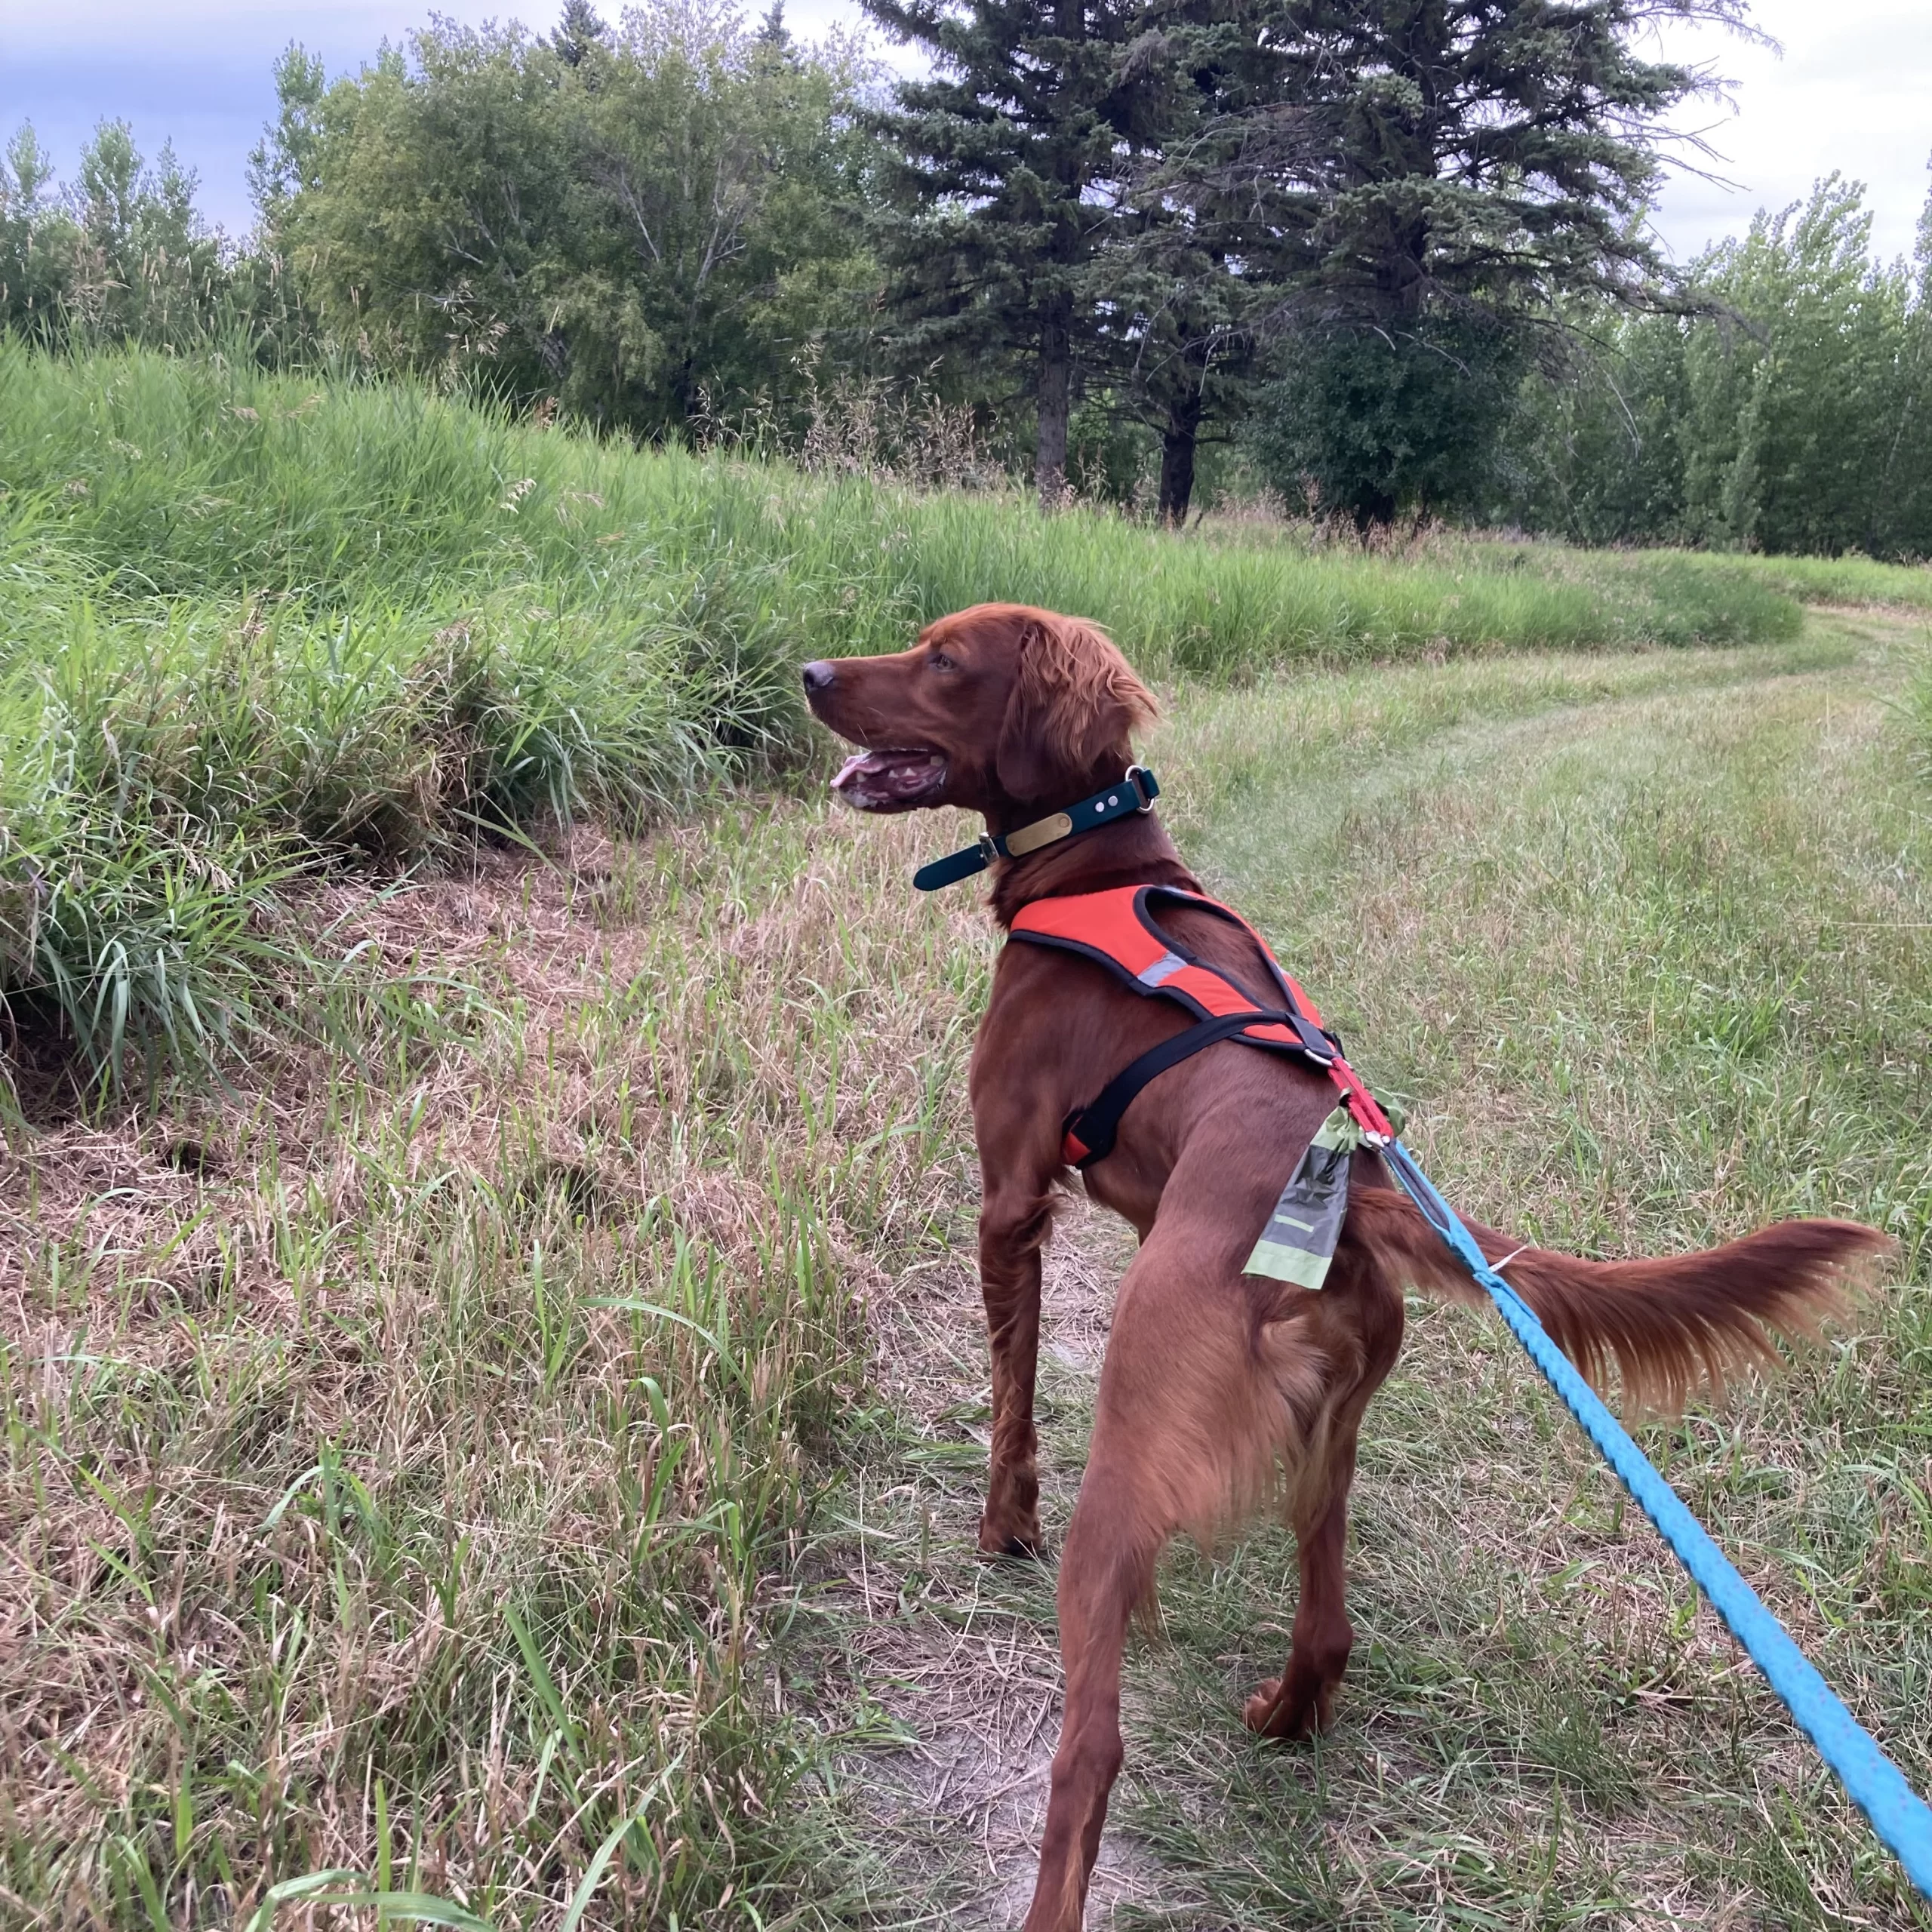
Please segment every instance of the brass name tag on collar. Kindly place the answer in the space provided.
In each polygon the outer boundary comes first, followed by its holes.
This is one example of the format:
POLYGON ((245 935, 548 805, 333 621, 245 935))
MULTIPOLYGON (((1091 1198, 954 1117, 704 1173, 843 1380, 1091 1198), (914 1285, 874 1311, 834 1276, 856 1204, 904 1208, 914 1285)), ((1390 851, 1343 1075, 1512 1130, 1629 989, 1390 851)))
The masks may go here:
POLYGON ((1073 829, 1071 815, 1063 811, 1020 829, 1007 836, 1004 844, 1009 857, 1020 857, 1070 835, 1073 829))

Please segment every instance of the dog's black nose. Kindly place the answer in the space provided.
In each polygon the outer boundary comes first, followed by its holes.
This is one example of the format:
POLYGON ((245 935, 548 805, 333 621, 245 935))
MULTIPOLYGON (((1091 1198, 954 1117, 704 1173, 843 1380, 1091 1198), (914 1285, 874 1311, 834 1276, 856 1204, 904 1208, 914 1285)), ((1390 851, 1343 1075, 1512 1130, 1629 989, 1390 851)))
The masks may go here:
POLYGON ((835 681, 835 669, 831 663, 823 660, 814 660, 803 666, 801 674, 804 685, 808 692, 816 693, 828 689, 835 681))

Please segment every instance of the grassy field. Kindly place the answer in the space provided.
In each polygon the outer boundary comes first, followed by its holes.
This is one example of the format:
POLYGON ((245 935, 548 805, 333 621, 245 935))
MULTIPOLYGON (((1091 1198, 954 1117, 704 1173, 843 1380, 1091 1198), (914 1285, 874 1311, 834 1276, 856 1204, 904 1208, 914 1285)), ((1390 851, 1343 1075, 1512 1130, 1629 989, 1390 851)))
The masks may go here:
POLYGON ((617 846, 583 833, 542 861, 499 855, 380 900, 349 888, 303 902, 358 950, 316 1030, 337 1041, 229 1068, 229 1088, 9 1130, 0 1167, 0 1919, 148 1927, 252 1923, 271 1884, 318 1878, 331 1894, 432 1894, 500 1925, 783 1924, 836 1915, 840 1879, 798 1808, 826 1741, 780 1671, 792 1580, 826 1528, 826 1484, 877 1435, 866 1306, 957 1217, 968 1181, 954 1090, 968 1021, 946 986, 977 974, 986 946, 968 909, 872 922, 853 908, 897 900, 896 855, 814 811, 783 806, 715 814, 700 829, 617 846))
MULTIPOLYGON (((991 949, 971 901, 914 902, 905 874, 953 829, 774 801, 629 843, 579 834, 543 861, 503 852, 380 901, 345 884, 311 902, 361 949, 329 1017, 355 1057, 292 1048, 214 1092, 8 1137, 1 1752, 8 1910, 29 1923, 231 1924, 313 1874, 334 1897, 429 1894, 504 1925, 614 1924, 1008 1924, 1022 1901, 1055 1699, 1050 1576, 970 1555, 986 1403, 972 1280, 962 1065, 991 949)), ((1890 697, 1901 668, 1894 631, 1829 619, 1793 645, 1621 657, 1549 655, 1306 675, 1238 697, 1183 691, 1155 749, 1178 829, 1215 880, 1260 915, 1379 1076, 1417 1103, 1417 1139, 1445 1186, 1491 1219, 1604 1252, 1712 1238, 1773 1211, 1835 1209, 1884 1220, 1906 1241, 1905 1282, 1785 1383, 1645 1438, 1681 1487, 1909 1770, 1932 1776, 1932 1497, 1924 812, 1890 697)), ((1370 1419, 1352 1565, 1360 1642, 1338 1732, 1320 1749, 1257 1747, 1235 1723, 1235 1692, 1275 1664, 1292 1607, 1291 1554, 1277 1534, 1169 1566, 1164 1634, 1134 1656, 1129 1755, 1101 1892, 1119 1925, 1913 1924, 1890 1867, 1494 1327, 1418 1306, 1405 1358, 1370 1419)), ((1121 1238, 1076 1216, 1054 1254, 1047 1398, 1051 1526, 1064 1525, 1121 1238)))
MULTIPOLYGON (((985 1429, 963 1069, 992 950, 971 896, 917 900, 906 875, 964 828, 829 813, 789 705, 793 666, 811 651, 894 645, 918 618, 978 595, 1026 594, 1109 617, 1170 691, 1162 807, 1210 876, 1268 928, 1371 1072, 1416 1105, 1415 1138, 1445 1188, 1486 1219, 1601 1252, 1710 1239, 1775 1211, 1849 1211, 1900 1234, 1903 1281, 1784 1383, 1645 1438, 1729 1550, 1922 1786, 1932 1777, 1932 1340, 1924 785, 1906 700, 1927 645, 1915 617, 1801 614, 1789 593, 1849 604, 1848 579, 1758 584, 1755 563, 1439 544, 1420 560, 1315 555, 1247 528, 1192 540, 677 456, 632 457, 416 395, 318 389, 130 358, 53 370, 0 349, 0 937, 11 1017, 0 1202, 0 1921, 134 1927, 485 1921, 502 1927, 1007 1924, 1017 1917, 1055 1720, 1050 1575, 968 1555, 985 1429), (71 929, 69 1028, 161 1038, 151 1082, 88 1084, 56 1049, 46 949, 71 929), (188 1077, 203 1024, 216 1071, 188 1077)), ((1103 1901, 1121 1925, 1912 1925, 1889 1867, 1494 1327, 1418 1306, 1403 1364, 1370 1417, 1352 1569, 1360 1642, 1337 1734, 1318 1750, 1258 1748, 1235 1724, 1236 1691, 1279 1666, 1293 1566, 1278 1534, 1170 1567, 1165 1634, 1135 1652, 1128 1750, 1103 1901)), ((1069 1508, 1121 1238, 1075 1213, 1052 1260, 1049 1530, 1069 1508)), ((1915 574, 1870 594, 1909 607, 1915 574)))
POLYGON ((611 448, 414 389, 267 377, 250 368, 131 353, 55 361, 0 343, 0 995, 29 1029, 63 1033, 107 1081, 219 1054, 287 1020, 260 1011, 263 983, 303 963, 303 936, 283 916, 279 889, 314 867, 395 864, 558 814, 632 827, 798 757, 804 740, 792 674, 807 656, 897 646, 924 620, 983 598, 1020 597, 1101 618, 1152 672, 1251 678, 1287 662, 1448 655, 1500 648, 1774 639, 1795 632, 1798 605, 1754 573, 1685 556, 1601 559, 1532 546, 1445 547, 1392 558, 1257 539, 1253 528, 1176 537, 1082 512, 1047 521, 1017 499, 906 494, 860 480, 817 481, 764 464, 611 448))

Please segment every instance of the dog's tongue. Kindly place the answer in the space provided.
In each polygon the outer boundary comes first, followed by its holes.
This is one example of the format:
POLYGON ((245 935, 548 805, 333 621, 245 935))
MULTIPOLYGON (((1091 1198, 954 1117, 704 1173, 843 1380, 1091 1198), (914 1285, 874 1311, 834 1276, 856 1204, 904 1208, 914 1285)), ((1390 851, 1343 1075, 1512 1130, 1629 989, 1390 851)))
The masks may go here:
POLYGON ((860 809, 870 811, 907 810, 928 801, 944 771, 943 755, 928 747, 890 747, 864 749, 849 757, 832 780, 833 787, 846 801, 860 809))
POLYGON ((876 748, 860 751, 848 758, 832 782, 835 789, 848 792, 862 780, 869 781, 873 788, 889 790, 915 789, 922 778, 930 773, 937 761, 935 753, 921 748, 876 748))

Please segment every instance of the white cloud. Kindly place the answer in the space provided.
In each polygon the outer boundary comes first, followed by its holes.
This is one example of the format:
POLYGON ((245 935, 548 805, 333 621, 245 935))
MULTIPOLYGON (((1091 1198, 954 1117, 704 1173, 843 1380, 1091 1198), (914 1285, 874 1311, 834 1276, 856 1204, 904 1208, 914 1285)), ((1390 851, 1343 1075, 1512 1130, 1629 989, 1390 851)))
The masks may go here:
POLYGON ((1735 81, 1736 113, 1706 104, 1680 117, 1680 125, 1703 130, 1715 155, 1702 164, 1732 186, 1679 172, 1661 198, 1655 226, 1677 257, 1687 260, 1712 239, 1743 229, 1758 208, 1779 208, 1806 197, 1815 180, 1834 171, 1866 183, 1875 218, 1875 242, 1882 255, 1908 253, 1932 177, 1932 6, 1912 0, 1758 0, 1756 23, 1783 44, 1783 56, 1724 35, 1675 30, 1664 42, 1669 57, 1708 65, 1735 81))

